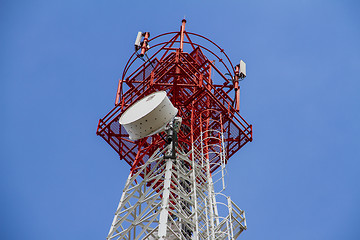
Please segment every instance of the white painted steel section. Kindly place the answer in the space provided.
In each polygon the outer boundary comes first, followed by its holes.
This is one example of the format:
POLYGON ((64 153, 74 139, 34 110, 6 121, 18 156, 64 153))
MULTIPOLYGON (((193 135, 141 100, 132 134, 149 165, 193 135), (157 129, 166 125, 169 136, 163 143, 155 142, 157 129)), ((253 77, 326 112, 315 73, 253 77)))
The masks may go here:
POLYGON ((214 213, 215 215, 214 203, 214 199, 213 186, 211 174, 210 169, 210 165, 209 161, 206 161, 206 166, 207 176, 208 196, 207 200, 209 211, 209 217, 210 221, 209 225, 210 233, 209 239, 213 240, 214 238, 215 240, 215 225, 214 218, 215 220, 214 213))
POLYGON ((159 227, 158 234, 159 239, 165 239, 166 235, 168 219, 168 211, 169 199, 170 191, 171 177, 172 159, 167 159, 166 164, 165 174, 164 185, 162 200, 160 215, 159 227))
MULTIPOLYGON (((194 222, 197 223, 199 222, 199 210, 197 196, 197 181, 194 180, 197 179, 197 176, 195 175, 196 171, 194 170, 198 168, 198 165, 196 161, 195 160, 195 156, 193 150, 191 153, 191 159, 192 169, 194 169, 192 172, 192 180, 193 178, 192 185, 193 183, 192 190, 192 196, 194 200, 193 212, 194 214, 194 222)), ((199 240, 199 233, 198 235, 199 229, 199 224, 195 224, 195 230, 192 237, 192 240, 199 240)), ((193 142, 192 144, 192 150, 194 147, 193 142)))
POLYGON ((124 188, 122 196, 112 224, 107 239, 136 240, 156 240, 160 239, 173 240, 207 240, 211 239, 215 240, 236 239, 246 227, 245 213, 224 194, 226 170, 225 166, 226 162, 225 149, 222 133, 218 131, 209 130, 205 133, 201 133, 200 137, 195 141, 191 152, 184 152, 180 149, 176 148, 176 159, 163 159, 171 149, 171 145, 163 149, 158 149, 147 161, 144 165, 137 168, 130 174, 124 188), (221 160, 213 163, 214 159, 221 160))

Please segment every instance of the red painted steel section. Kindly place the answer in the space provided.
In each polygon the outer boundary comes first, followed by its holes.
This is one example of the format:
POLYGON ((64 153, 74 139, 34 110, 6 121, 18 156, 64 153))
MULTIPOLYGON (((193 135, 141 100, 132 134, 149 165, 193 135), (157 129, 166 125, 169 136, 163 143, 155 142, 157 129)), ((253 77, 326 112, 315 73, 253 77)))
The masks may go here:
POLYGON ((150 33, 148 32, 146 32, 144 38, 143 45, 142 43, 141 51, 140 55, 143 56, 145 55, 145 53, 148 49, 148 40, 150 36, 150 33))
POLYGON ((236 65, 235 70, 234 82, 235 98, 235 107, 236 111, 239 111, 240 109, 240 96, 239 79, 239 72, 240 68, 239 65, 236 65))
MULTIPOLYGON (((185 32, 185 20, 183 20, 180 31, 162 34, 148 40, 149 33, 145 33, 145 38, 141 53, 146 50, 149 57, 147 61, 135 69, 127 77, 127 72, 135 66, 138 58, 133 54, 125 66, 122 79, 119 83, 116 98, 116 106, 99 121, 97 132, 119 155, 120 159, 124 160, 130 165, 133 172, 150 158, 155 150, 166 145, 163 139, 159 134, 135 141, 130 140, 125 130, 118 122, 122 113, 138 100, 156 91, 166 91, 169 98, 175 107, 179 110, 178 114, 183 120, 178 136, 179 140, 179 147, 186 152, 191 150, 193 142, 200 136, 200 132, 210 128, 224 132, 226 154, 229 158, 247 143, 252 140, 252 126, 237 112, 239 101, 238 90, 235 96, 236 102, 230 95, 234 94, 234 89, 238 89, 238 85, 233 85, 236 75, 235 70, 224 50, 207 38, 197 34, 185 32), (226 57, 226 63, 208 47, 194 42, 189 36, 201 38, 220 51, 226 57), (149 49, 147 43, 170 36, 170 40, 153 43, 149 49), (209 60, 202 51, 209 53, 210 57, 214 57, 220 66, 215 66, 214 60, 209 60), (231 76, 230 81, 225 75, 231 76)), ((215 158, 210 161, 220 161, 215 158)))
POLYGON ((119 104, 119 102, 122 90, 122 81, 120 78, 118 85, 117 93, 116 94, 115 105, 119 104))

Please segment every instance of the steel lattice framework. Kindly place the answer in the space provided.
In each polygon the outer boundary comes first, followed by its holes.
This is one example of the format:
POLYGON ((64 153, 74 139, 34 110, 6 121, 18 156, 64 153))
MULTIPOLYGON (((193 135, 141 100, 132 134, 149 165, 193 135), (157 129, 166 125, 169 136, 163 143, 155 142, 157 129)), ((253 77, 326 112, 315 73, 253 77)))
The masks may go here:
POLYGON ((222 192, 225 188, 225 177, 227 160, 248 142, 252 140, 252 127, 239 115, 239 100, 238 69, 233 66, 223 49, 209 39, 197 34, 185 31, 185 19, 179 31, 162 34, 150 39, 149 33, 146 33, 141 49, 144 62, 138 66, 139 53, 135 52, 130 58, 126 65, 117 90, 115 106, 106 116, 99 120, 97 132, 119 155, 121 159, 126 161, 131 167, 129 177, 127 181, 107 239, 235 239, 246 227, 244 211, 239 208, 226 196, 222 192), (130 140, 126 131, 119 123, 119 117, 136 101, 156 91, 165 91, 174 106, 179 110, 178 114, 182 119, 182 124, 177 136, 176 156, 172 158, 165 157, 171 146, 158 134, 135 141, 130 140), (226 201, 221 203, 217 201, 222 198, 226 201), (214 52, 219 51, 223 59, 214 52), (208 55, 214 60, 208 60, 208 55), (227 217, 220 217, 223 213, 227 217), (221 210, 224 205, 225 211, 221 210))

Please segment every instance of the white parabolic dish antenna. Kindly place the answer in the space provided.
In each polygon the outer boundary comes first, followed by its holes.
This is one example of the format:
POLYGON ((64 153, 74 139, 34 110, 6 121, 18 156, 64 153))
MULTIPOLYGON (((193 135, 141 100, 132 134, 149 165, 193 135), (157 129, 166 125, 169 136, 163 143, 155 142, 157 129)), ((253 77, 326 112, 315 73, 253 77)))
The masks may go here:
POLYGON ((129 135, 130 140, 137 140, 160 132, 164 130, 166 126, 176 115, 178 111, 172 104, 167 96, 165 91, 160 91, 151 94, 141 99, 136 102, 125 111, 120 118, 119 122, 125 129, 129 135))

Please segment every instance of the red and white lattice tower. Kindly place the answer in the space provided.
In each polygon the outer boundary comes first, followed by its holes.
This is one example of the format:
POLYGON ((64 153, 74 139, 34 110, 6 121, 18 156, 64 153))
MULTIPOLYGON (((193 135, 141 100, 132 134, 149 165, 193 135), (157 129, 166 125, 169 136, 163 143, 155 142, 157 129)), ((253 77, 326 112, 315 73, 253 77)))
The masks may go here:
POLYGON ((135 43, 135 51, 127 63, 118 86, 114 108, 103 118, 99 120, 97 133, 119 154, 120 158, 130 164, 130 172, 111 226, 107 239, 236 239, 246 227, 245 214, 228 196, 224 195, 226 167, 228 159, 247 143, 252 140, 252 127, 239 115, 239 81, 246 76, 245 65, 242 61, 234 67, 223 49, 206 37, 185 30, 186 21, 182 20, 180 31, 166 33, 150 38, 150 33, 139 33, 135 43), (171 119, 165 128, 152 132, 152 119, 156 122, 158 117, 165 116, 148 109, 144 113, 130 109, 140 102, 148 101, 160 95, 170 100, 171 119), (127 111, 148 118, 141 123, 121 120, 122 115, 127 111))

